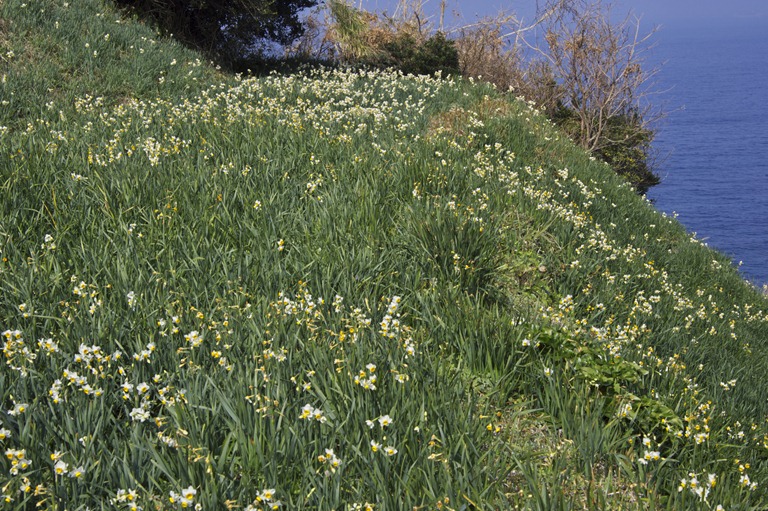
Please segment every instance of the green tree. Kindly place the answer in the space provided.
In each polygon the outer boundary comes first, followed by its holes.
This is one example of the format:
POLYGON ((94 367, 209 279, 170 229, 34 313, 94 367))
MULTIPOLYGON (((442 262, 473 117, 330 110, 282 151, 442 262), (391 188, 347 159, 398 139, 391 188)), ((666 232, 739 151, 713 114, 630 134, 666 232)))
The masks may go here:
POLYGON ((231 66, 262 52, 270 43, 289 44, 303 33, 303 26, 299 16, 303 9, 315 6, 319 0, 116 0, 117 4, 130 9, 138 15, 155 23, 161 31, 205 53, 224 65, 231 66))

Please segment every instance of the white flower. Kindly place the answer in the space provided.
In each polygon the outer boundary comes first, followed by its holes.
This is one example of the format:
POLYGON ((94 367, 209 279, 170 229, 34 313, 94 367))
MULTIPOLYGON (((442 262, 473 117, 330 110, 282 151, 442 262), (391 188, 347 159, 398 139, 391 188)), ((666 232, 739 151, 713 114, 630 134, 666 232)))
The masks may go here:
POLYGON ((134 421, 144 422, 150 418, 149 412, 142 407, 134 407, 130 413, 130 418, 134 421))
POLYGON ((66 473, 68 469, 68 465, 65 461, 60 460, 55 464, 54 469, 56 475, 62 475, 66 473))
POLYGON ((276 491, 275 489, 264 489, 257 495, 257 499, 258 501, 262 501, 269 502, 273 500, 275 495, 276 491))
POLYGON ((660 452, 658 451, 650 451, 646 450, 643 457, 640 461, 641 464, 647 464, 648 461, 658 461, 660 458, 660 452))
POLYGON ((326 423, 327 419, 324 415, 321 409, 315 409, 312 413, 312 417, 317 421, 322 423, 326 423))
POLYGON ((8 414, 12 416, 17 416, 26 411, 29 405, 25 403, 18 403, 14 405, 13 409, 7 411, 8 414))
POLYGON ((315 411, 314 407, 309 404, 307 404, 302 407, 301 412, 299 418, 302 419, 307 419, 313 415, 315 411))
POLYGON ((196 489, 191 486, 187 488, 182 490, 181 494, 183 499, 188 502, 189 502, 193 501, 197 492, 196 489))

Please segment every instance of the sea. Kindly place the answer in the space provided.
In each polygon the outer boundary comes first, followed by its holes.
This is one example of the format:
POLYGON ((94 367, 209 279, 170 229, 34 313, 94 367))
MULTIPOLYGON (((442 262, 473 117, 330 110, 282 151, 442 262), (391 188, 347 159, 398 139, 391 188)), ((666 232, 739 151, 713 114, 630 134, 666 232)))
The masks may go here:
POLYGON ((730 256, 745 278, 759 286, 768 284, 768 18, 699 23, 673 22, 661 27, 654 37, 656 43, 646 64, 648 68, 661 65, 654 88, 660 94, 653 96, 653 101, 662 106, 668 115, 658 124, 654 146, 661 183, 648 191, 647 196, 660 211, 676 215, 683 225, 710 246, 730 256))

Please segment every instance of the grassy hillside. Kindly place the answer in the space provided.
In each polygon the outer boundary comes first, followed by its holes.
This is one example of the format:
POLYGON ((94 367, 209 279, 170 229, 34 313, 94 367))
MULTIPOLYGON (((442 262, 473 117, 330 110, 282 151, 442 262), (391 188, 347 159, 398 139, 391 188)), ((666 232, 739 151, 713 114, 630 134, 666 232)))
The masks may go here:
POLYGON ((326 69, 255 79, 224 76, 175 43, 163 40, 98 0, 3 0, 0 11, 0 318, 4 363, 0 368, 0 491, 3 509, 565 509, 761 509, 768 505, 768 381, 768 302, 740 278, 727 259, 691 238, 677 222, 658 213, 607 168, 574 147, 529 105, 481 85, 448 79, 326 69))

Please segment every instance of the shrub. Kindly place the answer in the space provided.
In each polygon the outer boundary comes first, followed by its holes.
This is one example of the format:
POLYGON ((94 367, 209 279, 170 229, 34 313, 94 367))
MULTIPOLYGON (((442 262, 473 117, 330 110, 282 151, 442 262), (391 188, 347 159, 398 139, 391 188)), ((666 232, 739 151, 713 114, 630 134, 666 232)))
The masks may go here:
MULTIPOLYGON (((455 42, 449 39, 441 31, 433 32, 423 21, 423 13, 414 10, 410 15, 397 18, 379 15, 360 10, 341 0, 333 0, 327 3, 330 21, 326 22, 326 34, 321 40, 314 29, 308 38, 299 42, 295 49, 305 55, 315 50, 318 55, 331 55, 338 60, 350 64, 361 64, 379 68, 392 68, 400 70, 407 74, 432 74, 439 71, 449 74, 460 74, 459 57, 455 42)), ((312 27, 320 24, 315 16, 309 21, 312 27)))
MULTIPOLYGON (((643 125, 639 114, 635 112, 630 112, 626 114, 612 117, 606 124, 602 145, 591 153, 607 163, 618 174, 624 177, 639 191, 644 193, 650 187, 659 183, 659 177, 652 172, 649 162, 651 143, 654 137, 654 132, 643 125)), ((578 139, 580 132, 580 122, 574 110, 559 103, 550 117, 571 139, 578 139)))
POLYGON ((445 74, 460 74, 458 53, 454 41, 447 39, 443 33, 438 32, 423 42, 418 41, 409 33, 399 34, 392 40, 384 44, 376 58, 370 59, 365 63, 382 68, 393 68, 398 69, 407 74, 429 75, 441 70, 445 74))
POLYGON ((444 74, 459 74, 459 63, 458 52, 454 41, 446 38, 442 32, 437 32, 418 48, 414 63, 415 74, 431 74, 436 71, 442 70, 444 74))

